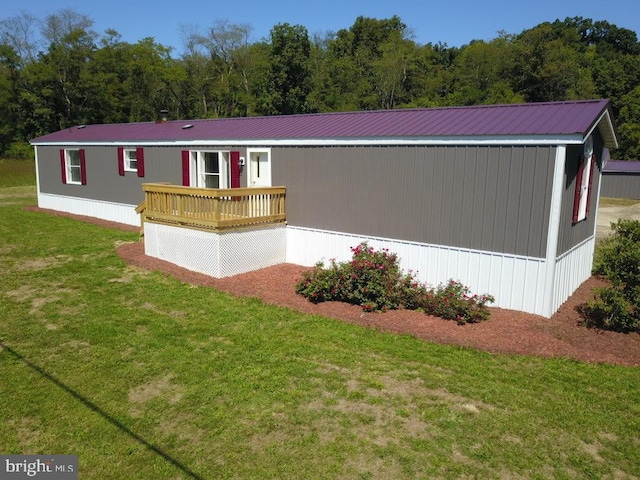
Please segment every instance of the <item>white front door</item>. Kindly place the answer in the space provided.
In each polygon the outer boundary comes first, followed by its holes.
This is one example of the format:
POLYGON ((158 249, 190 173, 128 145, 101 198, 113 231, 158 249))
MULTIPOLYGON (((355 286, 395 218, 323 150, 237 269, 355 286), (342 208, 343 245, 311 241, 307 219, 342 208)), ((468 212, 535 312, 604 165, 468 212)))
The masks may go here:
POLYGON ((270 149, 253 149, 247 148, 248 164, 248 169, 249 187, 267 187, 271 186, 271 176, 270 153, 270 149))

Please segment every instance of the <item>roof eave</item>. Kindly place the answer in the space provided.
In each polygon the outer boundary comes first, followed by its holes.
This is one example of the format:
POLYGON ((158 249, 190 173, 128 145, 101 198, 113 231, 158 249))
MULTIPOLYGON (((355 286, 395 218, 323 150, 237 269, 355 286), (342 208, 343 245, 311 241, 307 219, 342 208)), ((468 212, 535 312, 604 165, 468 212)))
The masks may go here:
POLYGON ((345 146, 361 145, 367 146, 438 145, 559 145, 580 144, 584 142, 583 134, 569 134, 561 135, 481 135, 447 136, 386 137, 338 138, 310 138, 306 139, 286 138, 275 138, 243 139, 237 138, 164 140, 112 141, 54 142, 30 142, 34 146, 56 146, 60 147, 89 146, 192 146, 196 147, 211 146, 345 146))
POLYGON ((597 128, 604 142, 604 146, 610 149, 617 149, 619 145, 617 138, 615 126, 614 126, 609 104, 605 108, 586 133, 584 139, 588 138, 593 132, 597 128))

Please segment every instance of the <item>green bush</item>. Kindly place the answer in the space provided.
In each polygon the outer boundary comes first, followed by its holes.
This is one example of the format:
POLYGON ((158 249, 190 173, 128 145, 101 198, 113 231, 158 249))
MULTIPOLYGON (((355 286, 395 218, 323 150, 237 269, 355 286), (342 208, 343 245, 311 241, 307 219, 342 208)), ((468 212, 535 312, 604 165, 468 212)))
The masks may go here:
POLYGON ((391 309, 403 308, 423 311, 428 314, 456 321, 460 324, 478 322, 489 318, 487 303, 494 301, 493 297, 486 295, 470 295, 468 288, 458 282, 452 280, 434 290, 417 281, 411 272, 405 274, 400 269, 397 256, 386 249, 377 251, 364 243, 352 248, 352 258, 350 262, 337 263, 332 259, 327 269, 322 262, 317 263, 313 269, 304 273, 296 285, 296 292, 315 303, 327 301, 339 301, 361 306, 366 311, 385 311, 391 309))
POLYGON ((8 147, 6 151, 4 152, 3 157, 8 159, 19 160, 34 160, 34 150, 32 146, 28 143, 24 142, 12 142, 8 147))
POLYGON ((610 224, 615 234, 599 243, 594 256, 593 274, 605 277, 609 282, 609 286, 596 290, 596 297, 585 306, 583 310, 586 316, 587 325, 604 329, 622 332, 640 331, 640 222, 633 220, 618 220, 618 222, 610 224))

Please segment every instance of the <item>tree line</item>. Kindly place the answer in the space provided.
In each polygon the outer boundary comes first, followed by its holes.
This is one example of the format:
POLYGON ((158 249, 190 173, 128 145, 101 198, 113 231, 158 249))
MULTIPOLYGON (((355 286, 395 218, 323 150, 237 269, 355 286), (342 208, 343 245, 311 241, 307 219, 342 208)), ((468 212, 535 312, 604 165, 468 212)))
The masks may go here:
POLYGON ((16 155, 32 137, 80 124, 154 121, 161 110, 167 110, 170 118, 184 119, 293 114, 302 113, 609 98, 612 102, 621 147, 611 155, 617 159, 640 159, 640 45, 635 32, 606 22, 577 17, 543 23, 515 35, 500 31, 491 41, 475 40, 459 48, 440 43, 417 44, 410 29, 397 15, 387 19, 358 17, 351 26, 338 31, 311 35, 303 25, 275 24, 267 39, 251 42, 251 25, 218 20, 205 29, 182 26, 183 52, 175 56, 173 49, 147 37, 135 43, 124 42, 116 30, 95 33, 92 18, 67 8, 40 20, 29 13, 0 20, 0 156, 16 155))

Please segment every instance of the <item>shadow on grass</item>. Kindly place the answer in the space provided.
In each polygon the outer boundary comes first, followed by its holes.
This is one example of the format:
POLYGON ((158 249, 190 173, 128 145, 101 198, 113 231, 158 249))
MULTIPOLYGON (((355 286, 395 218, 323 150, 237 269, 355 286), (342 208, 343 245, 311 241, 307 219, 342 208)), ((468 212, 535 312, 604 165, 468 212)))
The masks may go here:
POLYGON ((0 348, 7 351, 11 355, 22 362, 42 376, 82 403, 87 407, 101 416, 106 420, 136 441, 180 470, 190 478, 198 480, 204 480, 203 478, 191 470, 186 466, 163 451, 130 429, 120 421, 114 417, 87 398, 65 384, 54 376, 32 362, 30 360, 2 342, 0 342, 0 348))

